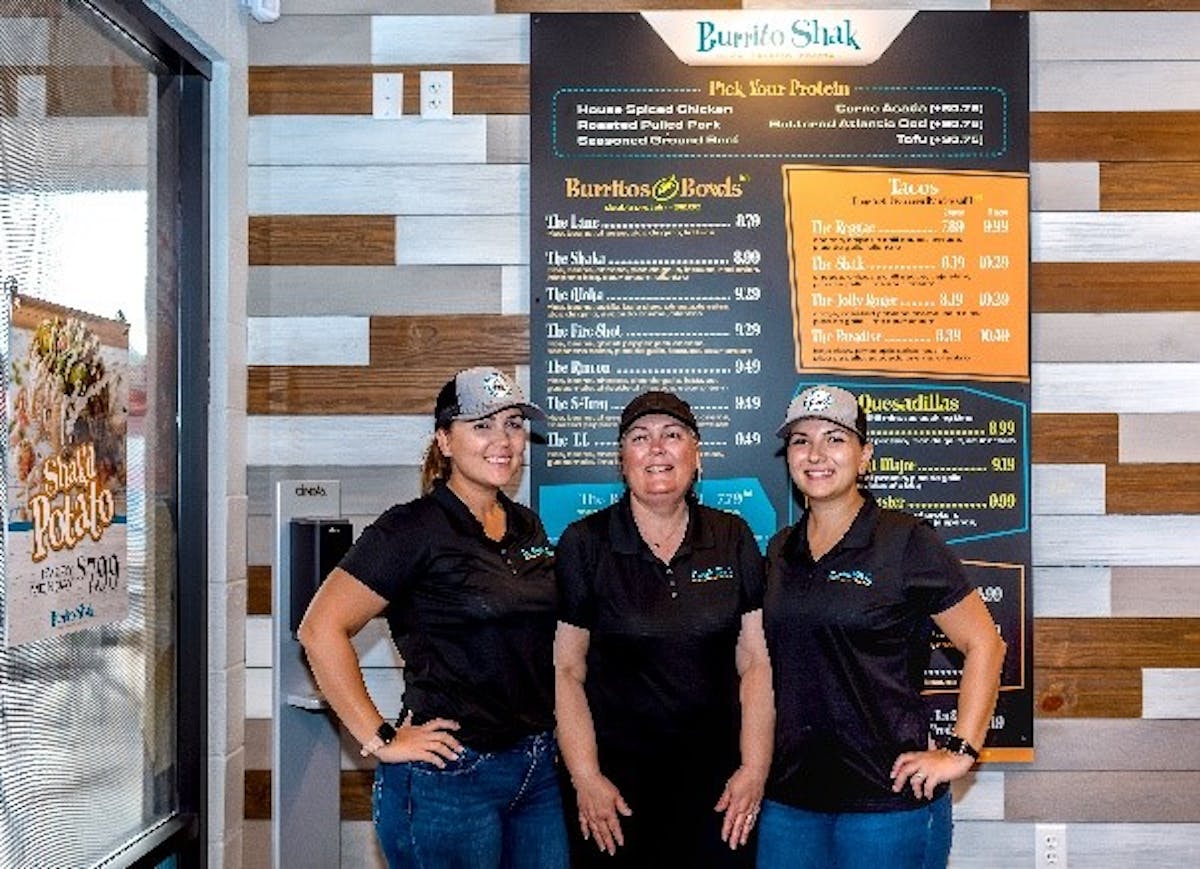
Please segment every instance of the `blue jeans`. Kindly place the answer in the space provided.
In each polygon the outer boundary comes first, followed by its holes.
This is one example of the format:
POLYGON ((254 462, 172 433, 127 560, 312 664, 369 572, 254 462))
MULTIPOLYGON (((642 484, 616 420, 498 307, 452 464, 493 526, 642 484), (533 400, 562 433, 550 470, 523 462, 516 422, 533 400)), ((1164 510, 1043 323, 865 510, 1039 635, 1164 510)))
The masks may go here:
POLYGON ((944 869, 948 863, 952 834, 952 802, 949 790, 926 806, 902 811, 830 813, 807 811, 768 800, 764 801, 760 817, 757 862, 758 869, 924 869, 944 869))
POLYGON ((568 847, 556 770, 557 745, 551 732, 524 738, 506 750, 482 753, 467 748, 460 759, 448 762, 443 770, 425 762, 378 764, 373 790, 374 828, 391 869, 563 869, 568 864, 568 847))

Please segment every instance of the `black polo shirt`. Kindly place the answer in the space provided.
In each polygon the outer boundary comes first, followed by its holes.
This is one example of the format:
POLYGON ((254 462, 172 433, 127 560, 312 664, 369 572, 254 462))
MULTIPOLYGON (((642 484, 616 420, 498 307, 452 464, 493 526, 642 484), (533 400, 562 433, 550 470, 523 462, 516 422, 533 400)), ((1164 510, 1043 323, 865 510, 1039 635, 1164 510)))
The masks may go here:
POLYGON ((920 694, 930 655, 931 615, 947 610, 973 591, 960 562, 929 524, 902 512, 881 509, 870 495, 841 542, 817 561, 812 560, 805 531, 807 516, 774 536, 768 548, 764 623, 772 662, 777 713, 775 756, 766 796, 784 803, 815 811, 886 811, 912 808, 920 804, 908 789, 893 795, 889 772, 900 752, 926 749, 931 712, 920 694))
POLYGON ((678 739, 736 747, 740 721, 735 651, 742 615, 762 607, 763 559, 750 530, 742 518, 689 501, 689 524, 684 540, 668 566, 655 557, 636 529, 628 494, 617 504, 578 520, 565 530, 555 551, 562 621, 590 631, 585 689, 601 755, 614 750, 629 755, 643 750, 660 756, 664 745, 678 745, 678 739))
POLYGON ((553 572, 553 552, 537 515, 500 494, 499 499, 507 515, 507 532, 500 542, 490 540, 464 503, 441 482, 427 496, 389 509, 366 528, 339 565, 390 602, 385 613, 396 645, 405 662, 404 710, 412 710, 416 724, 441 716, 460 722, 459 739, 476 750, 493 750, 554 726, 552 650, 556 599, 553 572))

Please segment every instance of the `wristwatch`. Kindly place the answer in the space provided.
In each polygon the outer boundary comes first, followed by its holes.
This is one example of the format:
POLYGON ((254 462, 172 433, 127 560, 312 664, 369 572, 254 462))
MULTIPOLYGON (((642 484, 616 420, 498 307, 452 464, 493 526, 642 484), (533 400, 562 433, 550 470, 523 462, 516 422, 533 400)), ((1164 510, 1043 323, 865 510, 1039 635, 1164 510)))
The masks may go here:
POLYGON ((374 737, 369 741, 363 745, 360 751, 360 756, 365 757, 376 752, 381 748, 391 743, 397 735, 394 726, 385 720, 378 728, 374 737))
POLYGON ((960 736, 956 734, 950 734, 942 739, 939 747, 944 750, 952 754, 969 756, 975 760, 979 760, 979 752, 968 742, 960 736))

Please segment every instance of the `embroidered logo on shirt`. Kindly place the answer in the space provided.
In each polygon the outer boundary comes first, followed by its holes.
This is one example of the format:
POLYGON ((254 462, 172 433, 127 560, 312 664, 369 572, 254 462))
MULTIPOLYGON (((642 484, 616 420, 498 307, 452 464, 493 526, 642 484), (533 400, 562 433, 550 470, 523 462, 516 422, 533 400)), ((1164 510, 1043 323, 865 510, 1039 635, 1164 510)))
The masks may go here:
POLYGON ((721 580, 732 580, 735 574, 733 568, 728 566, 715 566, 704 569, 693 569, 691 575, 691 582, 696 583, 710 582, 721 580))
POLYGON ((547 546, 537 546, 520 549, 520 555, 524 560, 529 561, 542 557, 548 557, 553 555, 554 551, 553 547, 547 546))
POLYGON ((830 570, 827 576, 828 581, 834 582, 849 583, 864 586, 871 586, 873 583, 873 576, 868 572, 860 570, 849 570, 845 571, 835 570, 830 570))

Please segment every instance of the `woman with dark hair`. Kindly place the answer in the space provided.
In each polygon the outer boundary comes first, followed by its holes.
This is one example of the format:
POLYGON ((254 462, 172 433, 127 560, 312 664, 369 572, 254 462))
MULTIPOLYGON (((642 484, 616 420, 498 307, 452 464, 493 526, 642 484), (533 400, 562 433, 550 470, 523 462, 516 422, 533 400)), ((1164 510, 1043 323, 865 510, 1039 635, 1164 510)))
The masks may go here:
POLYGON ((557 546, 556 564, 561 600, 555 651, 558 734, 574 795, 573 855, 576 866, 719 867, 752 865, 753 849, 749 843, 770 762, 772 721, 769 666, 761 622, 762 558, 752 533, 742 518, 700 505, 691 490, 700 470, 699 428, 689 405, 668 391, 638 395, 623 411, 619 425, 619 463, 627 490, 620 502, 569 525, 557 546))
POLYGON ((366 756, 378 757, 373 797, 374 826, 390 866, 555 869, 567 866, 567 844, 556 768, 557 748, 554 737, 552 644, 555 626, 555 592, 552 551, 537 515, 507 498, 502 490, 520 472, 527 440, 526 419, 545 419, 509 377, 492 367, 461 370, 439 393, 434 414, 435 432, 423 466, 423 497, 387 510, 367 528, 317 591, 298 632, 320 690, 366 756), (351 638, 371 619, 384 613, 405 666, 403 710, 395 724, 385 718, 367 692, 351 638))
POLYGON ((884 509, 859 485, 873 455, 865 416, 854 395, 836 386, 807 387, 791 402, 778 435, 785 440, 787 468, 806 505, 799 522, 777 533, 768 546, 764 623, 773 672, 777 712, 774 762, 766 793, 758 845, 758 865, 764 869, 935 869, 948 863, 952 829, 950 782, 965 775, 978 757, 996 701, 1005 647, 980 595, 971 586, 960 563, 930 525, 905 513, 884 509), (954 732, 938 746, 930 742, 930 711, 921 695, 933 624, 965 655, 954 732))

